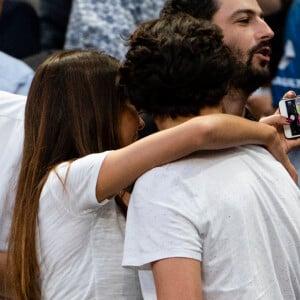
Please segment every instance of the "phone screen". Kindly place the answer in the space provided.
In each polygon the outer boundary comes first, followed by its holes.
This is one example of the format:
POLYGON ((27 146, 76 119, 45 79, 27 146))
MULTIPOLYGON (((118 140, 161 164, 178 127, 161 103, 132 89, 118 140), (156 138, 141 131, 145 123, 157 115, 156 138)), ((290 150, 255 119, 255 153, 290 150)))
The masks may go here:
POLYGON ((288 117, 294 121, 290 124, 291 132, 292 136, 300 135, 300 99, 298 98, 294 99, 292 99, 285 101, 286 109, 288 117))

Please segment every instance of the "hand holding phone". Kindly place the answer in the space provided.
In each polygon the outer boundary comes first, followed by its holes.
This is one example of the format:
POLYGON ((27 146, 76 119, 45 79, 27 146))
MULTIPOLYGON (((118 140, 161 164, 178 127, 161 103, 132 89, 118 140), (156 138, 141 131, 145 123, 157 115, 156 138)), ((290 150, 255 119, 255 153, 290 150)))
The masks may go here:
POLYGON ((300 96, 297 96, 297 97, 289 99, 284 98, 279 101, 279 110, 281 115, 288 118, 293 121, 288 125, 283 125, 284 129, 284 133, 286 137, 290 139, 300 137, 300 96))

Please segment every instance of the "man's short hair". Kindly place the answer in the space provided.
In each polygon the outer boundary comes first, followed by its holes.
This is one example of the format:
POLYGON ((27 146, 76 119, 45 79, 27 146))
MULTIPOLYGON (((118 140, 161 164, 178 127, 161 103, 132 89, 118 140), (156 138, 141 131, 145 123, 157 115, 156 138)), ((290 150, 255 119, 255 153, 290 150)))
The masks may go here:
POLYGON ((180 13, 185 13, 199 19, 200 18, 208 20, 212 20, 213 16, 219 8, 218 0, 167 0, 164 5, 160 13, 160 16, 163 17, 180 13))
POLYGON ((153 20, 140 25, 131 36, 128 41, 129 47, 124 64, 120 71, 121 75, 121 84, 125 84, 131 102, 139 109, 156 116, 168 116, 172 117, 198 115, 200 110, 204 107, 213 107, 219 105, 222 98, 226 95, 229 81, 232 76, 235 66, 235 62, 228 47, 224 45, 222 33, 218 26, 204 20, 199 20, 185 14, 181 14, 153 20))

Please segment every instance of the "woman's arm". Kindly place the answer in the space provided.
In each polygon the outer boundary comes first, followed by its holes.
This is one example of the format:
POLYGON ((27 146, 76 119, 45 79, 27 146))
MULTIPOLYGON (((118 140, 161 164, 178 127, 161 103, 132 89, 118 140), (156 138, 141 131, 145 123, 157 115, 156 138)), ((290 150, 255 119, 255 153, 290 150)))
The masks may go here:
POLYGON ((211 115, 196 117, 177 126, 156 133, 139 140, 130 145, 110 153, 106 157, 99 172, 97 183, 96 192, 97 198, 99 202, 114 195, 131 184, 141 175, 148 170, 152 168, 178 159, 198 150, 206 150, 219 149, 248 144, 255 144, 264 145, 274 156, 277 160, 281 162, 294 178, 296 176, 296 172, 282 148, 280 139, 275 128, 271 126, 258 122, 249 121, 240 117, 224 114, 213 114, 211 115))

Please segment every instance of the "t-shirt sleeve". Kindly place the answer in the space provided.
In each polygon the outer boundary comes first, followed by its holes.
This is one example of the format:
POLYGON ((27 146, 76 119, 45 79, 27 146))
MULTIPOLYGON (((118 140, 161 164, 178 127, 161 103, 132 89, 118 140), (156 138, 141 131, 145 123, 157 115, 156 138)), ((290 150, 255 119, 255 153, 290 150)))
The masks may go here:
POLYGON ((185 257, 202 261, 202 238, 201 233, 204 229, 205 222, 196 215, 195 211, 192 207, 194 201, 193 196, 180 182, 181 180, 180 175, 171 176, 166 166, 164 169, 158 168, 154 169, 142 176, 136 183, 132 194, 127 217, 125 240, 123 262, 123 267, 137 268, 141 270, 146 270, 151 268, 151 262, 170 257, 185 257))
POLYGON ((57 166, 50 174, 42 194, 51 193, 51 197, 58 201, 71 213, 77 215, 87 213, 97 208, 101 205, 105 205, 108 200, 104 200, 100 204, 97 200, 96 195, 96 186, 99 172, 103 162, 109 151, 106 152, 88 155, 72 162, 65 162, 57 166))

